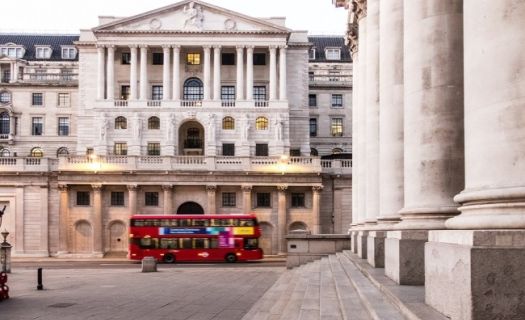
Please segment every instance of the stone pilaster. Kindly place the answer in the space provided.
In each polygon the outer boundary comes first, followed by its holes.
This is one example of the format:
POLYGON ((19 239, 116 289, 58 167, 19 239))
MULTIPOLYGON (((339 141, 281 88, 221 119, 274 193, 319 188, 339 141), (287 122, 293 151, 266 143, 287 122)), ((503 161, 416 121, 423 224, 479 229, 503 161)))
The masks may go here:
POLYGON ((287 243, 286 238, 288 221, 287 220, 287 193, 288 185, 277 185, 278 195, 278 233, 279 253, 283 254, 287 252, 287 243))
POLYGON ((163 45, 163 100, 170 100, 171 98, 171 85, 170 81, 171 77, 170 71, 171 67, 171 61, 170 57, 171 53, 171 46, 169 45, 163 45))
POLYGON ((129 205, 128 203, 129 212, 129 216, 133 215, 138 214, 137 209, 137 196, 138 186, 135 184, 129 184, 131 185, 127 185, 128 193, 129 205))
POLYGON ((59 244, 58 253, 59 256, 68 253, 69 247, 70 247, 68 237, 69 215, 69 199, 68 186, 65 184, 58 184, 59 198, 59 227, 58 240, 59 244))
POLYGON ((115 87, 115 69, 114 65, 115 57, 114 55, 115 51, 115 46, 111 45, 107 45, 107 57, 106 72, 107 74, 106 79, 107 91, 106 89, 107 98, 108 100, 112 100, 114 99, 115 87))
POLYGON ((164 184, 163 186, 162 184, 163 196, 163 214, 166 215, 172 215, 174 214, 173 209, 173 186, 170 184, 164 184))
POLYGON ((93 212, 91 222, 92 220, 93 236, 93 254, 96 256, 103 256, 104 232, 102 210, 102 184, 92 184, 91 186, 93 190, 93 204, 92 208, 93 212))
POLYGON ((173 73, 172 84, 173 88, 172 89, 172 96, 173 100, 180 100, 180 93, 181 89, 180 82, 180 46, 178 45, 173 45, 173 73))
POLYGON ((283 101, 287 100, 287 47, 285 46, 280 46, 279 49, 279 100, 283 101))
POLYGON ((137 66, 138 68, 137 46, 136 45, 132 45, 131 47, 130 45, 130 100, 137 100, 138 98, 138 71, 137 66))
POLYGON ((311 229, 313 234, 319 234, 321 230, 320 221, 320 210, 321 194, 323 187, 324 186, 313 186, 312 189, 312 210, 313 224, 311 229))
POLYGON ((207 206, 208 210, 207 214, 215 214, 217 213, 216 208, 216 196, 217 186, 215 185, 206 185, 207 199, 207 206))
POLYGON ((244 185, 240 188, 242 189, 243 201, 243 213, 247 214, 251 212, 252 206, 252 202, 251 198, 252 192, 252 186, 250 185, 244 185))
POLYGON ((149 96, 149 91, 148 68, 148 49, 147 45, 141 45, 140 48, 140 100, 148 100, 149 96))
POLYGON ((247 46, 246 49, 246 100, 253 100, 253 58, 254 46, 247 46))
POLYGON ((244 69, 243 71, 244 60, 243 56, 244 46, 237 46, 236 49, 236 100, 243 100, 244 98, 244 83, 243 79, 244 69))

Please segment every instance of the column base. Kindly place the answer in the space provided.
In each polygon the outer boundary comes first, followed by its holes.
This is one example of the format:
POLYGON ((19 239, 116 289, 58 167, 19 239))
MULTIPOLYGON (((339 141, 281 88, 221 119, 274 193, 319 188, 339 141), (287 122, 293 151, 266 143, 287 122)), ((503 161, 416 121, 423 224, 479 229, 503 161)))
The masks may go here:
POLYGON ((525 268, 525 230, 441 230, 429 232, 429 241, 425 246, 425 257, 426 261, 425 274, 426 279, 425 290, 426 303, 452 319, 525 319, 525 268))
POLYGON ((357 242, 358 236, 358 231, 351 231, 351 251, 355 254, 357 254, 358 250, 358 246, 357 242))
POLYGON ((428 238, 428 230, 407 230, 405 231, 388 231, 385 241, 385 275, 397 283, 403 285, 423 285, 425 282, 425 277, 424 245, 428 238))
POLYGON ((385 254, 384 245, 384 241, 386 236, 386 232, 382 231, 370 231, 367 238, 367 260, 370 265, 376 268, 384 268, 385 254))
POLYGON ((357 247, 358 245, 357 251, 357 255, 362 259, 367 259, 367 245, 368 231, 358 231, 357 242, 357 247))

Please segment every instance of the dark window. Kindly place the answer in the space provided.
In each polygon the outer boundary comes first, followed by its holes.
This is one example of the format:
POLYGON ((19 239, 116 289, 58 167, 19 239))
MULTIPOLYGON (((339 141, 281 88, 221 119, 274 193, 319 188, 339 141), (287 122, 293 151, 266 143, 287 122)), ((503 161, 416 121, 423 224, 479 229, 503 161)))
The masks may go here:
POLYGON ((317 135, 317 119, 315 118, 310 118, 309 123, 309 127, 310 137, 316 137, 317 135))
POLYGON ((235 86, 222 86, 221 89, 221 100, 231 101, 235 100, 235 86))
POLYGON ((62 147, 57 150, 57 157, 61 156, 65 156, 69 155, 69 152, 67 148, 66 147, 62 147))
POLYGON ((343 107, 343 98, 342 94, 332 94, 331 99, 331 106, 335 108, 339 108, 343 107))
POLYGON ((145 205, 148 206, 158 206, 159 204, 159 197, 158 192, 145 192, 145 205))
POLYGON ((42 106, 43 104, 43 93, 32 93, 32 105, 35 106, 42 106))
POLYGON ((309 106, 312 107, 316 107, 317 105, 317 95, 315 94, 309 94, 309 106))
POLYGON ((116 155, 120 155, 122 156, 127 155, 127 143, 115 143, 114 146, 114 154, 116 155))
POLYGON ((225 207, 235 207, 236 205, 236 193, 234 192, 226 192, 222 193, 222 206, 225 207))
POLYGON ((235 65, 235 54, 233 53, 222 53, 221 59, 222 65, 235 65))
POLYGON ((155 65, 163 65, 163 53, 155 52, 153 52, 152 55, 152 64, 155 65))
POLYGON ((160 119, 158 117, 154 116, 148 119, 148 129, 152 130, 156 130, 160 129, 160 119))
POLYGON ((32 120, 32 135, 35 136, 39 136, 43 134, 43 118, 41 117, 33 117, 32 120))
POLYGON ((292 193, 291 196, 291 206, 294 207, 305 207, 305 194, 303 193, 292 193))
POLYGON ((122 85, 121 88, 121 99, 124 100, 128 100, 130 95, 130 86, 128 85, 122 85))
POLYGON ((269 193, 257 193, 256 196, 256 207, 270 207, 271 205, 271 194, 269 193))
POLYGON ((315 79, 314 72, 308 72, 310 82, 311 81, 313 81, 315 79))
POLYGON ((160 154, 160 143, 151 143, 151 142, 147 144, 147 155, 150 156, 159 156, 160 154))
POLYGON ((256 65, 266 65, 266 54, 264 53, 254 53, 253 56, 253 64, 256 65))
POLYGON ((129 65, 131 62, 131 56, 130 52, 123 52, 121 56, 121 64, 125 65, 129 65))
POLYGON ((115 129, 127 129, 127 119, 125 117, 121 116, 120 116, 115 119, 115 129))
POLYGON ((191 79, 186 80, 184 84, 183 93, 183 99, 186 100, 202 100, 203 98, 203 82, 196 78, 189 78, 191 79))
POLYGON ((69 118, 65 117, 59 117, 58 120, 58 135, 61 136, 68 136, 69 134, 69 118))
POLYGON ((256 144, 256 156, 268 156, 268 144, 256 144))
POLYGON ((253 96, 254 100, 261 101, 265 101, 267 100, 266 95, 266 87, 264 86, 254 86, 253 89, 253 96))
POLYGON ((225 156, 235 156, 235 144, 231 143, 224 143, 222 146, 222 155, 225 156))
POLYGON ((318 156, 318 150, 314 148, 311 148, 311 150, 310 155, 313 156, 318 156))
POLYGON ((10 132, 10 117, 8 113, 9 112, 4 112, 0 113, 0 134, 9 134, 10 132))
POLYGON ((163 96, 163 86, 152 86, 152 100, 162 100, 163 96))
POLYGON ((111 206, 124 206, 124 192, 111 192, 111 206))
POLYGON ((81 206, 89 206, 90 204, 90 192, 88 191, 77 191, 76 196, 76 205, 81 206))
POLYGON ((3 92, 0 92, 0 103, 5 104, 11 102, 11 96, 10 92, 5 91, 1 91, 3 92))
POLYGON ((290 149, 290 156, 294 157, 298 157, 301 156, 301 152, 300 149, 290 149))

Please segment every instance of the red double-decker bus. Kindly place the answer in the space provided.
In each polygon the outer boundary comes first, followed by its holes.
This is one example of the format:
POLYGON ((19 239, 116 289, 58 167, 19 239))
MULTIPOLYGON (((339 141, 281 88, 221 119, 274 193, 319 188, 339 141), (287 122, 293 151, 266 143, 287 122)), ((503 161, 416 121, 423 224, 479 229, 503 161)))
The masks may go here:
POLYGON ((129 249, 129 258, 133 260, 140 260, 147 256, 152 256, 158 261, 170 263, 177 261, 224 261, 231 262, 263 259, 263 251, 259 247, 260 228, 255 215, 246 215, 231 214, 227 215, 175 215, 171 216, 133 215, 130 220, 129 249))

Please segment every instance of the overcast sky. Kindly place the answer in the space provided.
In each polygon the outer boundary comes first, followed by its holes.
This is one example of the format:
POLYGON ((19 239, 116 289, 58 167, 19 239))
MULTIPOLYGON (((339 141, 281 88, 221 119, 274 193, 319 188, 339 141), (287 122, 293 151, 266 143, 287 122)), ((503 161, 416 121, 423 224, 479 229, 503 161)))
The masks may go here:
MULTIPOLYGON (((0 32, 77 33, 79 29, 88 29, 96 26, 98 15, 130 16, 178 2, 177 0, 84 0, 80 1, 70 0, 25 0, 21 3, 15 0, 2 0, 0 24, 0 32)), ((308 30, 310 34, 343 34, 345 29, 346 13, 344 9, 334 7, 331 0, 207 0, 206 2, 251 16, 258 17, 285 16, 287 20, 287 27, 297 30, 308 30)))

